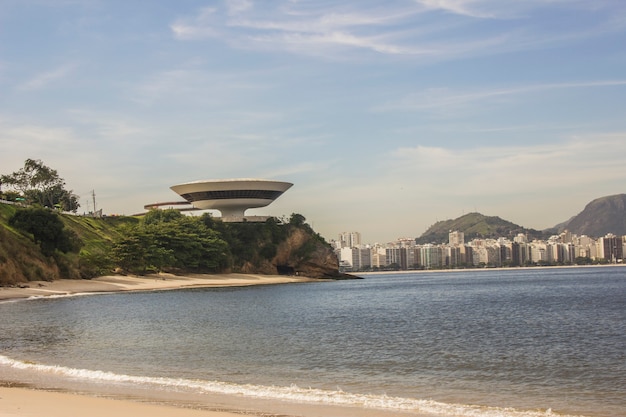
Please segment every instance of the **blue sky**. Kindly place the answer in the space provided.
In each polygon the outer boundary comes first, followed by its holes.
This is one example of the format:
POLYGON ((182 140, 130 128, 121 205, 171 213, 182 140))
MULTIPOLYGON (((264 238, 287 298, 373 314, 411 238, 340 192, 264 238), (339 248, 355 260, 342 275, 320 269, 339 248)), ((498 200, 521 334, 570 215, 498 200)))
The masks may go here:
POLYGON ((368 243, 420 236, 433 223, 475 211, 501 217, 530 228, 548 228, 580 212, 593 198, 626 192, 626 3, 622 0, 392 0, 302 1, 298 0, 132 1, 102 0, 3 0, 0 4, 0 173, 7 174, 21 168, 26 158, 40 159, 60 173, 87 211, 92 189, 105 213, 133 214, 141 211, 146 203, 178 199, 168 186, 192 180, 249 177, 290 181, 296 185, 270 206, 247 214, 304 215, 315 230, 330 240, 343 231, 359 231, 368 243))

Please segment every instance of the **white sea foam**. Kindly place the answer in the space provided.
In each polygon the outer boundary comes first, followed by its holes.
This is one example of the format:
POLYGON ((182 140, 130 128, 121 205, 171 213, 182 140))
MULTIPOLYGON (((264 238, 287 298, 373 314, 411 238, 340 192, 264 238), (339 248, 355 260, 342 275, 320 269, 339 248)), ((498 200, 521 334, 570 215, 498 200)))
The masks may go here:
POLYGON ((106 294, 114 294, 114 292, 84 292, 68 293, 60 292, 48 291, 48 294, 44 294, 32 295, 28 297, 7 299, 8 300, 0 300, 0 304, 11 303, 23 302, 35 300, 50 299, 55 299, 68 298, 90 296, 106 294))
POLYGON ((358 407, 387 410, 401 411, 456 417, 573 417, 554 413, 550 410, 519 410, 511 408, 490 407, 460 404, 452 404, 429 400, 354 393, 300 387, 293 385, 289 387, 226 383, 227 382, 156 377, 136 376, 120 374, 104 371, 81 369, 19 361, 0 355, 0 365, 22 370, 26 370, 101 383, 126 384, 133 384, 151 388, 178 390, 186 390, 198 393, 210 393, 242 396, 251 398, 281 400, 302 403, 358 407))

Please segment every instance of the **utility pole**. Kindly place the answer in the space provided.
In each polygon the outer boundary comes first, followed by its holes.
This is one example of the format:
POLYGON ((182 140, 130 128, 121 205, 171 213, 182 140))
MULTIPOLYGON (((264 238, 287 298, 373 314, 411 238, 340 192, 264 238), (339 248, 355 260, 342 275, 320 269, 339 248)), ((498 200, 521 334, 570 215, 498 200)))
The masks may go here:
POLYGON ((92 190, 93 206, 93 217, 97 217, 96 203, 95 196, 95 190, 92 190))

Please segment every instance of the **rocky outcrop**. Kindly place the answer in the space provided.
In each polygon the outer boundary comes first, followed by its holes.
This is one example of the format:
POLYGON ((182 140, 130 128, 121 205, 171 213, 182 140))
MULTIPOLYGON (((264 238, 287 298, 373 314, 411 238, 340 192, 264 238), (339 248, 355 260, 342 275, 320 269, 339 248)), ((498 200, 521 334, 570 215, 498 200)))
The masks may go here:
POLYGON ((279 244, 276 254, 271 260, 255 265, 249 261, 241 268, 241 272, 246 273, 292 275, 298 275, 313 278, 344 278, 343 274, 339 273, 339 265, 337 257, 329 245, 313 233, 301 228, 293 228, 287 238, 279 244))
POLYGON ((335 277, 339 276, 339 264, 338 259, 331 247, 312 233, 308 233, 302 229, 294 229, 288 238, 283 242, 279 246, 276 256, 273 261, 277 268, 293 268, 295 273, 301 275, 314 278, 320 278, 335 277))

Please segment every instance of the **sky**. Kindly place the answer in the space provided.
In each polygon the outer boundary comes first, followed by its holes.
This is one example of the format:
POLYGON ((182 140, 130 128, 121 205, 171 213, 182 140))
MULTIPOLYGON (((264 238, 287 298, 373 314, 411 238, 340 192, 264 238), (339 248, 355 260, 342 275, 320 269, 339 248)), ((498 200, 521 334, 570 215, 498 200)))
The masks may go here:
POLYGON ((303 215, 309 224, 329 241, 342 232, 359 231, 365 243, 386 243, 402 237, 417 238, 434 223, 473 212, 500 217, 528 228, 545 229, 579 214, 592 199, 626 192, 626 3, 622 0, 213 0, 1 0, 0 5, 0 174, 9 174, 23 168, 25 159, 40 159, 64 178, 67 188, 80 196, 81 211, 92 211, 92 190, 105 214, 136 214, 148 203, 180 199, 169 187, 187 181, 226 178, 261 178, 291 182, 295 185, 267 208, 248 210, 247 215, 303 215))

